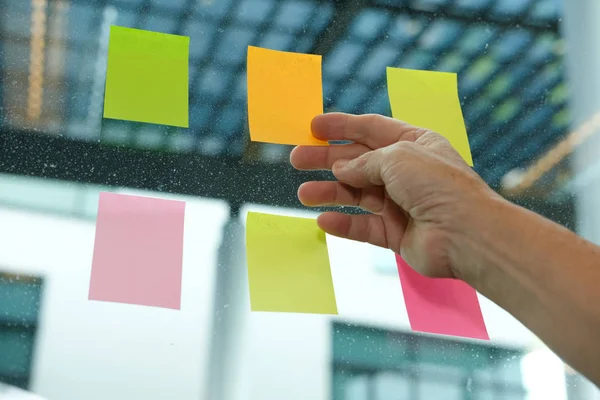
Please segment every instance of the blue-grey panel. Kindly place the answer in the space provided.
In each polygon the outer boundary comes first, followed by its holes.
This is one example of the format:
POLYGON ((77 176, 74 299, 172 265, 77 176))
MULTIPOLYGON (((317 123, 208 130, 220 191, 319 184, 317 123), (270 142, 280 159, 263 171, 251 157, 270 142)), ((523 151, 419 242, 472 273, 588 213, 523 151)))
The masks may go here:
POLYGON ((373 40, 379 37, 384 33, 383 31, 387 24, 390 18, 389 14, 383 10, 371 9, 367 9, 360 12, 351 25, 350 30, 351 35, 357 39, 366 41, 373 40))
POLYGON ((401 46, 411 42, 427 27, 427 22, 421 18, 412 18, 406 15, 400 15, 395 17, 387 35, 388 35, 390 40, 401 46))
POLYGON ((242 63, 246 59, 247 47, 251 45, 256 35, 256 32, 248 28, 243 28, 235 26, 225 32, 219 45, 215 56, 215 60, 223 63, 234 64, 242 63))
POLYGON ((118 7, 125 5, 134 8, 138 8, 143 5, 144 0, 111 0, 111 3, 118 7))
POLYGON ((490 26, 483 24, 477 24, 469 28, 463 37, 459 42, 458 46, 462 53, 467 56, 471 56, 488 51, 490 42, 498 30, 492 26, 490 26))
POLYGON ((553 115, 557 111, 551 107, 539 107, 529 115, 527 115, 523 122, 517 127, 517 130, 521 130, 523 132, 529 132, 541 126, 546 126, 547 122, 551 120, 553 115))
POLYGON ((369 92, 367 87, 359 83, 354 83, 346 89, 341 91, 337 99, 336 105, 336 109, 341 110, 348 112, 356 112, 358 108, 357 107, 363 102, 364 102, 369 92))
POLYGON ((246 71, 243 72, 238 74, 234 90, 234 97, 233 97, 235 101, 240 101, 242 102, 246 100, 247 94, 247 76, 245 72, 246 71))
POLYGON ((504 0, 496 2, 493 8, 493 12, 504 17, 515 17, 521 15, 527 8, 533 0, 504 0))
POLYGON ((360 110, 361 113, 376 113, 386 115, 390 115, 390 109, 388 96, 387 85, 382 85, 372 96, 370 100, 366 104, 364 110, 360 110))
MULTIPOLYGON (((556 23, 562 12, 560 0, 374 0, 353 16, 336 33, 331 27, 340 20, 333 3, 316 0, 220 0, 216 1, 162 0, 109 0, 105 2, 72 1, 67 10, 64 75, 45 90, 45 100, 53 105, 44 109, 51 112, 57 105, 65 111, 61 115, 67 125, 87 121, 93 91, 103 87, 102 75, 105 65, 106 25, 110 23, 190 36, 190 127, 188 131, 166 127, 147 129, 143 124, 103 120, 101 140, 149 148, 164 146, 175 151, 199 151, 208 154, 231 154, 232 147, 241 150, 245 144, 246 94, 245 64, 248 44, 274 49, 311 53, 329 43, 323 58, 323 93, 326 108, 358 113, 373 112, 389 113, 384 69, 389 66, 457 72, 459 76, 459 92, 476 159, 490 177, 523 161, 521 152, 530 151, 533 159, 540 151, 528 145, 519 151, 519 156, 491 169, 490 163, 503 148, 510 149, 525 127, 534 132, 543 132, 545 141, 557 138, 568 128, 568 117, 550 117, 563 108, 567 97, 556 90, 563 82, 560 36, 554 28, 545 28, 556 23), (164 140, 158 140, 156 132, 164 134, 164 140)), ((0 16, 0 81, 4 102, 10 101, 12 107, 26 109, 30 63, 31 1, 9 1, 0 16)), ((61 34, 48 28, 48 50, 61 34)), ((56 78, 54 69, 47 68, 48 82, 56 78)))
POLYGON ((194 127, 198 130, 202 130, 207 127, 210 119, 213 107, 213 103, 209 97, 205 96, 204 97, 200 96, 197 102, 192 105, 190 109, 189 124, 194 127))
POLYGON ((416 8, 426 10, 434 10, 441 6, 447 5, 449 2, 449 0, 413 0, 413 4, 416 8))
POLYGON ((421 37, 419 43, 419 47, 431 51, 442 51, 446 49, 457 40, 462 31, 462 24, 456 21, 449 21, 441 20, 432 23, 421 37))
POLYGON ((458 72, 463 70, 467 66, 470 61, 468 57, 464 56, 457 51, 455 51, 445 55, 438 61, 436 69, 440 71, 447 72, 458 72))
POLYGON ((381 44, 373 48, 368 54, 365 62, 360 69, 357 76, 362 80, 371 83, 379 79, 381 79, 382 71, 385 71, 386 67, 394 65, 395 61, 399 56, 399 53, 397 49, 387 44, 381 44))
POLYGON ((129 27, 134 28, 139 28, 137 20, 137 16, 134 11, 128 10, 119 10, 117 14, 117 18, 114 25, 129 27))
POLYGON ((273 0, 241 0, 237 6, 236 14, 236 18, 239 23, 246 25, 246 24, 255 26, 264 22, 274 8, 275 4, 273 0))
POLYGON ((530 18, 537 21, 549 21, 558 19, 562 13, 562 9, 563 5, 562 1, 567 1, 565 0, 538 0, 530 13, 530 18))
POLYGON ((278 28, 296 32, 306 26, 310 22, 309 19, 314 11, 315 9, 315 5, 308 1, 294 0, 290 0, 283 2, 274 23, 278 28))
POLYGON ((245 119, 246 111, 246 105, 241 102, 239 103, 232 103, 221 111, 220 115, 217 117, 216 132, 224 141, 233 136, 239 135, 239 131, 241 130, 241 126, 245 119))
POLYGON ((274 50, 289 51, 291 50, 294 40, 294 36, 288 33, 284 33, 276 31, 270 31, 260 40, 258 44, 260 47, 272 49, 274 50))
POLYGON ((31 34, 31 6, 32 2, 28 1, 5 1, 2 6, 2 12, 4 15, 1 20, 3 25, 3 30, 5 34, 17 37, 26 38, 31 34))
POLYGON ((150 0, 150 6, 152 9, 156 9, 164 11, 170 13, 183 12, 188 0, 150 0))
POLYGON ((198 82, 197 91, 202 95, 207 95, 213 98, 218 98, 223 96, 225 90, 230 82, 233 78, 231 71, 226 68, 213 66, 209 66, 202 71, 200 80, 198 82))
POLYGON ((318 7, 318 12, 312 15, 312 18, 309 24, 309 28, 315 33, 320 33, 330 24, 333 17, 333 8, 332 4, 328 3, 322 3, 322 1, 318 7))
POLYGON ((530 51, 526 55, 527 59, 532 63, 542 63, 550 61, 554 56, 556 44, 555 38, 550 35, 544 35, 537 38, 534 45, 530 47, 530 51))
POLYGON ((71 6, 69 10, 68 34, 68 38, 78 43, 97 43, 98 41, 97 37, 99 30, 101 14, 97 8, 87 3, 76 3, 71 6))
POLYGON ((142 26, 142 29, 166 33, 172 33, 177 25, 178 21, 162 13, 158 14, 151 13, 147 17, 142 26))
POLYGON ((549 94, 549 88, 552 87, 558 83, 562 75, 561 71, 557 66, 549 65, 533 78, 533 79, 527 86, 524 92, 525 98, 528 100, 533 101, 537 99, 541 96, 545 96, 549 94))
POLYGON ((192 20, 187 23, 182 34, 190 37, 190 60, 197 61, 205 56, 210 47, 213 42, 216 31, 215 26, 208 22, 201 22, 192 20))
POLYGON ((335 79, 340 79, 352 73, 352 67, 363 54, 365 50, 365 46, 359 42, 339 42, 335 49, 332 52, 325 60, 323 68, 325 74, 329 75, 335 79))
POLYGON ((309 53, 313 47, 313 46, 315 42, 315 35, 310 35, 301 38, 294 42, 295 43, 294 47, 294 51, 301 53, 309 53))
POLYGON ((531 43, 532 39, 532 34, 526 30, 520 29, 514 29, 502 34, 498 42, 494 45, 494 49, 493 53, 495 58, 500 62, 505 62, 516 54, 522 51, 525 47, 531 43))
POLYGON ((403 58, 399 61, 398 66, 403 68, 414 69, 429 69, 428 67, 433 63, 435 56, 434 54, 428 51, 421 49, 416 49, 409 52, 405 53, 403 58))
POLYGON ((214 22, 220 22, 227 14, 231 7, 234 2, 233 0, 219 0, 217 1, 198 1, 196 8, 196 15, 201 21, 206 19, 210 20, 214 22))
POLYGON ((456 6, 459 10, 463 11, 476 12, 480 12, 488 8, 494 0, 456 0, 456 6))

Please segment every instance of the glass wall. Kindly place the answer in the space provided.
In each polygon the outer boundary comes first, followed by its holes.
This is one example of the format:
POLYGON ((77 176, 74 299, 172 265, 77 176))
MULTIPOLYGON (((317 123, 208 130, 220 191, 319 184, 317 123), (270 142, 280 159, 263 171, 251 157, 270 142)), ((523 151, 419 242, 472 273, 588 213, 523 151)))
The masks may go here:
POLYGON ((598 241, 595 144, 598 127, 594 82, 595 43, 581 39, 599 37, 585 16, 600 16, 596 0, 586 0, 571 6, 559 0, 4 0, 0 14, 0 381, 52 400, 148 399, 265 400, 541 399, 598 400, 600 392, 549 351, 530 331, 486 298, 479 297, 491 339, 490 343, 412 333, 392 252, 327 236, 330 260, 340 315, 334 316, 250 312, 244 238, 247 211, 314 217, 321 211, 302 207, 296 197, 298 185, 308 180, 332 178, 327 172, 297 172, 288 165, 290 147, 249 142, 247 122, 246 46, 323 55, 323 99, 325 111, 390 114, 385 75, 386 66, 458 73, 460 99, 476 170, 497 193, 598 241), (186 201, 181 311, 89 301, 88 294, 99 194, 104 191, 186 201), (189 83, 189 129, 102 118, 110 25, 190 36, 189 83), (586 155, 573 164, 574 154, 586 155))

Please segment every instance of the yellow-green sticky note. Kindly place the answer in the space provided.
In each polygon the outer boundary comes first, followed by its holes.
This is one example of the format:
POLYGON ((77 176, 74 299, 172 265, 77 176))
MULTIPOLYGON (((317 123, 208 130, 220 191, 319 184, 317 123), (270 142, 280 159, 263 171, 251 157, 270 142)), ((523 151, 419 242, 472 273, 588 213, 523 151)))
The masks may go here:
POLYGON ((246 247, 251 307, 252 311, 286 312, 324 314, 338 314, 325 235, 314 219, 300 218, 249 212, 246 223, 246 247))
POLYGON ((115 26, 111 26, 109 42, 104 111, 105 118, 142 122, 182 127, 189 127, 188 97, 189 49, 190 38, 188 37, 115 26))
POLYGON ((388 93, 393 117, 413 125, 432 130, 444 136, 453 146, 470 166, 473 166, 473 162, 465 125, 458 94, 457 75, 453 73, 413 70, 388 67, 387 72, 388 93))

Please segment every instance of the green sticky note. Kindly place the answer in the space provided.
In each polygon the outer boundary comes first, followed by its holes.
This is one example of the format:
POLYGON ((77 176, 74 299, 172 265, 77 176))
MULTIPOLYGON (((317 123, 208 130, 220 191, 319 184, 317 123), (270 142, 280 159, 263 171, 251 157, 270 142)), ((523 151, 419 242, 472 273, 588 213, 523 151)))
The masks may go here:
POLYGON ((104 117, 108 118, 183 127, 189 127, 188 97, 189 49, 190 38, 187 37, 115 26, 111 26, 110 32, 104 108, 104 117))
POLYGON ((325 234, 317 225, 316 220, 249 212, 246 224, 246 245, 251 307, 253 311, 287 312, 323 314, 338 314, 326 241, 325 234))

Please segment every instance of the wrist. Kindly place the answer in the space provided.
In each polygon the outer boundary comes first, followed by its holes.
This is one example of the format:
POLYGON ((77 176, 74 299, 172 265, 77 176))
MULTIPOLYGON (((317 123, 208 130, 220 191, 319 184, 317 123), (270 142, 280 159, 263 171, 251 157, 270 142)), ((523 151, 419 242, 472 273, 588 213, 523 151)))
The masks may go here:
POLYGON ((450 261, 454 272, 457 277, 475 288, 479 288, 487 268, 491 268, 493 263, 493 245, 499 240, 498 233, 499 225, 502 221, 506 222, 510 218, 511 210, 514 205, 490 189, 484 193, 479 194, 473 201, 464 204, 465 211, 456 225, 458 228, 453 236, 450 254, 450 261))

